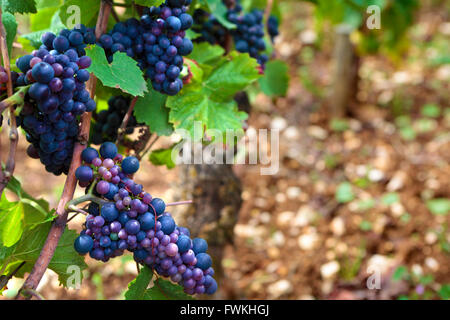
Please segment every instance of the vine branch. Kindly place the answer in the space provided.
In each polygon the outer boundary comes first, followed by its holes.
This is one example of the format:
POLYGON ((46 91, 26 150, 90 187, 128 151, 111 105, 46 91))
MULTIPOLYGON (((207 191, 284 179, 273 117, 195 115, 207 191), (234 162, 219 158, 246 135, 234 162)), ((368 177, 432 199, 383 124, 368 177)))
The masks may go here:
MULTIPOLYGON (((79 141, 75 144, 73 154, 72 160, 64 187, 62 196, 58 204, 56 212, 58 216, 53 222, 48 235, 41 252, 24 284, 18 294, 17 299, 29 299, 30 297, 25 297, 21 295, 21 291, 29 292, 36 289, 46 270, 53 256, 59 241, 65 229, 69 212, 66 208, 66 204, 72 200, 75 190, 77 182, 75 175, 75 171, 81 163, 81 152, 85 149, 89 136, 89 131, 91 119, 91 112, 82 115, 81 120, 80 132, 78 137, 79 141)), ((111 2, 102 0, 96 26, 96 38, 98 39, 106 31, 108 20, 112 7, 111 2)), ((95 95, 96 78, 92 73, 87 87, 93 99, 95 95)))
MULTIPOLYGON (((14 104, 9 105, 10 125, 9 142, 10 140, 8 157, 6 162, 5 169, 1 170, 0 179, 0 196, 3 192, 3 191, 9 182, 13 174, 15 167, 15 156, 17 148, 18 140, 18 135, 15 112, 14 104)), ((2 57, 3 62, 5 70, 8 76, 7 87, 7 96, 10 97, 13 95, 13 90, 10 66, 10 62, 7 44, 6 35, 6 31, 2 21, 2 11, 0 7, 0 46, 2 57)))
POLYGON ((134 97, 130 104, 128 109, 127 112, 124 117, 121 125, 118 131, 118 137, 116 143, 118 143, 123 140, 123 137, 126 131, 127 125, 131 117, 136 103, 138 98, 138 96, 137 96, 135 97, 134 97))

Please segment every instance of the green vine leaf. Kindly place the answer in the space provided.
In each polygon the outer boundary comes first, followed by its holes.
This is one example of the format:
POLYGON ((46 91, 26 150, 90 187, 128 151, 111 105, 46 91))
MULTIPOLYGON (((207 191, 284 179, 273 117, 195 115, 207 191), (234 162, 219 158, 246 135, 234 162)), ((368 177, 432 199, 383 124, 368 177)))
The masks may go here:
POLYGON ((3 193, 0 203, 0 209, 1 213, 0 218, 0 239, 2 244, 7 247, 11 247, 20 240, 24 229, 23 221, 24 211, 22 204, 18 202, 9 202, 3 193))
POLYGON ((174 168, 176 164, 173 162, 172 157, 172 153, 173 147, 169 147, 171 148, 163 149, 159 149, 152 151, 148 159, 152 162, 151 163, 158 166, 163 165, 167 165, 165 166, 169 169, 173 169, 174 168))
POLYGON ((9 55, 11 54, 12 46, 13 43, 16 35, 18 25, 14 16, 14 15, 8 12, 6 12, 2 14, 2 22, 5 28, 6 32, 6 38, 9 55))
POLYGON ((172 282, 158 278, 155 282, 153 287, 147 290, 146 295, 148 298, 148 300, 195 300, 193 297, 185 293, 180 285, 173 284, 172 282))
POLYGON ((155 6, 160 6, 166 0, 134 0, 135 4, 148 7, 155 6))
POLYGON ((227 12, 228 10, 224 3, 220 0, 207 0, 207 3, 210 10, 221 24, 228 29, 233 29, 237 28, 235 24, 230 22, 226 17, 227 12))
POLYGON ((159 136, 169 136, 173 131, 173 126, 169 122, 169 109, 165 105, 167 96, 160 93, 156 91, 151 88, 151 82, 149 82, 148 86, 150 89, 143 97, 138 99, 134 108, 134 114, 138 122, 142 122, 149 126, 151 132, 155 133, 159 136))
MULTIPOLYGON (((5 269, 4 274, 8 274, 20 263, 24 261, 26 262, 25 266, 15 275, 18 277, 23 277, 25 272, 29 272, 37 259, 47 238, 51 226, 51 222, 44 222, 32 230, 25 229, 21 238, 14 246, 9 248, 4 246, 0 247, 0 269, 5 269)), ((75 230, 70 230, 66 228, 60 239, 54 255, 48 267, 56 272, 61 285, 67 287, 67 280, 73 273, 69 267, 77 266, 81 271, 88 268, 84 261, 84 257, 79 255, 74 249, 73 244, 78 235, 75 230)), ((80 271, 80 275, 82 278, 82 274, 80 271)))
POLYGON ((244 89, 249 85, 260 77, 257 66, 256 60, 251 58, 248 54, 240 54, 233 52, 227 56, 221 58, 214 64, 214 68, 206 64, 200 66, 203 70, 203 81, 193 81, 184 87, 178 95, 169 97, 166 106, 170 108, 169 121, 174 124, 174 128, 187 130, 194 136, 194 122, 198 122, 203 130, 216 129, 223 133, 227 130, 236 130, 238 134, 243 133, 242 128, 243 121, 247 118, 247 113, 238 110, 237 105, 233 98, 236 93, 244 89))
POLYGON ((125 300, 148 300, 144 299, 146 294, 147 288, 149 284, 153 277, 152 270, 146 266, 142 268, 139 273, 138 276, 129 283, 127 292, 125 294, 125 300))
POLYGON ((268 61, 264 73, 264 77, 260 78, 259 82, 261 89, 267 96, 274 97, 282 97, 286 95, 289 83, 288 67, 284 61, 278 60, 268 61))
POLYGON ((46 32, 51 32, 55 34, 56 34, 61 30, 65 28, 64 24, 62 23, 59 15, 59 11, 58 11, 53 14, 50 24, 50 27, 39 31, 37 31, 23 35, 19 38, 23 38, 26 39, 30 41, 32 46, 36 48, 40 46, 42 43, 41 44, 41 39, 42 35, 46 32))
POLYGON ((258 70, 258 64, 256 60, 252 58, 246 53, 240 53, 233 51, 226 57, 227 61, 219 66, 210 74, 209 78, 205 79, 204 87, 207 93, 214 96, 215 100, 222 101, 226 101, 229 99, 233 98, 236 93, 244 89, 254 81, 261 77, 258 70))
POLYGON ((222 57, 225 52, 223 48, 217 45, 211 45, 206 42, 202 42, 195 45, 192 52, 188 57, 193 60, 200 64, 214 62, 218 60, 222 57))
POLYGON ((3 11, 12 13, 13 14, 18 13, 22 14, 27 13, 37 13, 35 0, 2 0, 1 2, 3 11))
POLYGON ((95 74, 96 77, 100 79, 104 86, 119 88, 124 92, 131 94, 133 96, 144 96, 144 93, 148 91, 146 82, 145 81, 142 72, 137 65, 136 61, 129 57, 125 53, 117 52, 113 55, 113 61, 110 65, 106 58, 104 50, 100 47, 95 45, 86 48, 86 53, 92 60, 92 64, 87 70, 95 74))
POLYGON ((60 19, 64 25, 68 25, 68 22, 75 23, 71 20, 75 12, 71 10, 70 6, 77 6, 80 10, 80 23, 89 26, 94 25, 99 12, 100 6, 101 1, 97 1, 91 0, 88 1, 84 0, 65 0, 64 3, 59 12, 60 19))

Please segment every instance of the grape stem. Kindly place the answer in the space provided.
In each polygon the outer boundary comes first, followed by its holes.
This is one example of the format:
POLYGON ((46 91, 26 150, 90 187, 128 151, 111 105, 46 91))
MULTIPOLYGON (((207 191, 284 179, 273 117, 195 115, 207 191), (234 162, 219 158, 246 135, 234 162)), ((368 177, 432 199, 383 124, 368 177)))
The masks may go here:
MULTIPOLYGON (((35 263, 30 273, 15 299, 30 299, 30 296, 25 297, 21 295, 22 291, 26 292, 30 290, 36 290, 54 254, 60 238, 65 230, 68 216, 68 212, 65 205, 73 198, 77 182, 75 175, 75 171, 81 165, 81 153, 85 148, 89 137, 89 133, 91 118, 91 112, 82 114, 80 130, 78 137, 79 141, 75 143, 72 160, 64 187, 62 196, 58 204, 56 212, 58 216, 53 222, 46 240, 38 258, 35 263)), ((112 3, 109 1, 102 0, 96 26, 95 36, 98 40, 102 34, 106 32, 109 16, 111 12, 112 3)), ((87 86, 92 99, 95 95, 96 78, 92 73, 87 86)))
POLYGON ((128 109, 127 112, 124 117, 121 125, 118 131, 118 137, 116 143, 117 144, 119 144, 123 139, 127 126, 128 123, 131 117, 136 103, 138 98, 138 96, 137 96, 135 97, 134 97, 130 104, 128 109))
POLYGON ((141 154, 137 155, 138 160, 140 160, 148 153, 159 138, 159 136, 155 136, 157 137, 151 142, 149 144, 146 148, 141 154))
POLYGON ((35 290, 31 289, 23 289, 25 290, 21 290, 21 295, 25 297, 23 298, 30 299, 31 297, 35 297, 38 300, 46 300, 40 293, 35 290))
MULTIPOLYGON (((10 125, 9 140, 10 142, 9 147, 9 151, 8 156, 4 170, 0 170, 0 197, 10 180, 13 174, 15 167, 15 157, 18 141, 18 134, 16 121, 14 104, 10 104, 9 106, 10 121, 9 119, 10 125)), ((2 19, 2 11, 0 7, 0 48, 2 56, 4 67, 6 72, 8 76, 7 87, 7 93, 8 97, 13 96, 13 88, 11 74, 9 54, 7 45, 6 36, 6 30, 3 24, 2 19)))
POLYGON ((81 203, 89 201, 96 203, 99 205, 102 205, 108 201, 103 200, 91 194, 87 194, 74 199, 73 199, 68 202, 67 203, 65 208, 66 210, 70 210, 78 212, 77 210, 72 210, 75 208, 79 209, 76 206, 81 203))
POLYGON ((267 22, 270 16, 272 10, 273 4, 273 0, 267 0, 267 2, 264 14, 264 22, 267 26, 267 22))
POLYGON ((188 204, 192 204, 193 202, 193 200, 185 200, 187 201, 182 201, 174 202, 166 204, 166 207, 171 206, 183 205, 188 204))
POLYGON ((25 96, 30 86, 23 86, 25 87, 20 87, 20 89, 15 93, 11 96, 4 100, 0 101, 0 114, 2 113, 8 108, 12 106, 18 105, 22 105, 24 101, 25 96))

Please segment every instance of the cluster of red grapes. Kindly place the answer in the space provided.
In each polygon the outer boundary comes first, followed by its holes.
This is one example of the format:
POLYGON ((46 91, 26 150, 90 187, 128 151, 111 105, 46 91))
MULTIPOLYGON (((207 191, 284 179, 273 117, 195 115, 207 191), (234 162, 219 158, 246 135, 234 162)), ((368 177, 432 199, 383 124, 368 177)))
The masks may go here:
MULTIPOLYGON (((93 113, 93 117, 94 121, 91 127, 92 129, 90 142, 97 145, 107 141, 115 141, 118 136, 118 131, 130 105, 130 98, 122 96, 113 96, 108 101, 108 109, 93 113)), ((129 134, 133 133, 134 129, 138 124, 134 115, 132 115, 128 121, 125 133, 129 134)))
POLYGON ((22 73, 18 74, 13 73, 14 87, 31 85, 25 98, 24 107, 21 112, 18 121, 26 133, 27 141, 31 143, 27 150, 28 155, 33 158, 39 158, 49 172, 59 175, 63 173, 67 174, 71 161, 74 144, 77 138, 79 126, 79 117, 85 112, 92 112, 97 105, 86 89, 86 84, 91 74, 86 70, 91 64, 91 59, 84 55, 85 42, 92 42, 96 40, 92 30, 82 27, 71 30, 63 29, 58 36, 50 32, 44 33, 41 39, 43 43, 39 49, 17 59, 16 64, 22 73))
POLYGON ((115 52, 124 52, 137 61, 140 68, 145 71, 145 76, 151 80, 154 89, 168 95, 176 95, 182 88, 183 84, 179 76, 183 66, 183 56, 188 55, 193 49, 192 43, 185 35, 185 31, 191 27, 193 22, 192 18, 187 12, 187 7, 192 0, 167 0, 161 6, 146 8, 140 20, 132 18, 124 22, 117 23, 110 32, 101 36, 98 43, 105 50, 107 58, 111 62, 115 52))
POLYGON ((132 251, 137 262, 148 266, 162 276, 169 277, 172 281, 181 285, 187 294, 213 294, 217 289, 217 284, 213 277, 214 273, 211 257, 206 253, 208 246, 205 240, 200 238, 191 239, 188 229, 176 225, 175 221, 169 213, 165 211, 166 205, 162 199, 152 197, 149 193, 144 192, 142 185, 135 183, 131 176, 139 170, 139 161, 134 156, 124 157, 119 154, 115 145, 110 142, 105 142, 100 147, 99 152, 92 148, 86 148, 81 155, 83 163, 75 172, 80 185, 92 191, 93 195, 97 196, 98 201, 90 203, 84 229, 74 243, 75 250, 81 254, 89 254, 91 258, 105 262, 114 257, 122 255, 125 250, 132 251))

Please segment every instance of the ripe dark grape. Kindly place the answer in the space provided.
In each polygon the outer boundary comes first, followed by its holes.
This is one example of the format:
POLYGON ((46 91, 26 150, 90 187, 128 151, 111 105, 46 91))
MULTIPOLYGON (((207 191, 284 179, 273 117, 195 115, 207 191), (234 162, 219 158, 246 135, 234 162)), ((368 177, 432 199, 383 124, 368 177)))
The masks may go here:
POLYGON ((100 146, 100 154, 104 160, 98 159, 98 154, 94 148, 87 148, 82 154, 83 163, 79 169, 87 167, 94 172, 89 184, 94 184, 98 196, 103 197, 103 201, 112 200, 101 205, 92 202, 89 206, 84 229, 74 243, 75 249, 81 254, 89 253, 91 258, 105 262, 114 257, 122 255, 126 250, 132 252, 136 261, 154 270, 160 275, 168 278, 184 287, 184 291, 189 294, 213 294, 217 289, 217 283, 213 278, 214 272, 211 257, 206 253, 207 247, 207 242, 199 238, 192 240, 187 229, 177 226, 172 216, 165 209, 166 205, 162 199, 152 198, 150 194, 144 192, 141 185, 137 184, 131 179, 131 175, 138 170, 139 166, 134 157, 123 157, 117 154, 117 148, 113 148, 109 141, 100 146), (110 177, 120 177, 116 182, 109 182, 110 177), (106 189, 113 190, 111 197, 107 197, 106 189))
POLYGON ((136 157, 132 156, 130 156, 125 158, 124 158, 122 162, 122 171, 126 174, 132 174, 138 171, 139 167, 139 161, 136 157))
POLYGON ((74 246, 76 251, 81 254, 85 254, 92 250, 94 242, 92 238, 90 236, 86 235, 80 235, 75 241, 74 246))
MULTIPOLYGON (((91 135, 91 141, 95 144, 100 144, 106 141, 115 141, 118 136, 118 131, 126 114, 130 104, 130 99, 122 96, 116 96, 110 98, 108 101, 108 109, 93 114, 93 121, 91 135)), ((136 120, 133 114, 129 119, 125 133, 129 134, 133 133, 135 127, 139 125, 136 120)))

